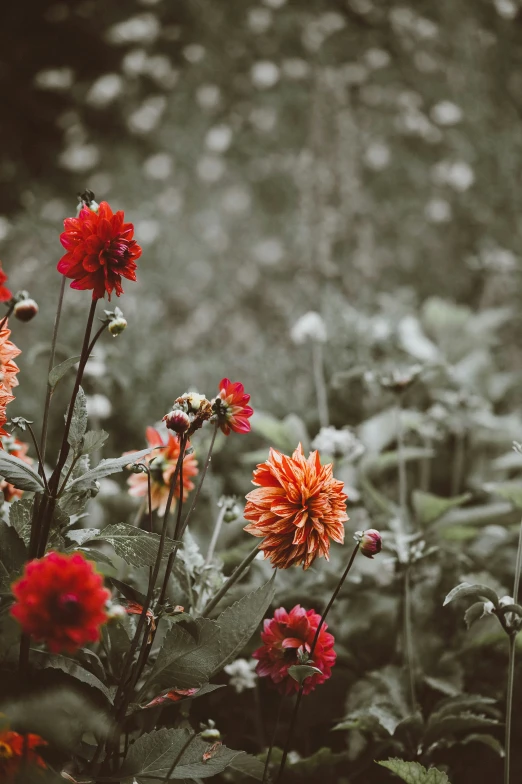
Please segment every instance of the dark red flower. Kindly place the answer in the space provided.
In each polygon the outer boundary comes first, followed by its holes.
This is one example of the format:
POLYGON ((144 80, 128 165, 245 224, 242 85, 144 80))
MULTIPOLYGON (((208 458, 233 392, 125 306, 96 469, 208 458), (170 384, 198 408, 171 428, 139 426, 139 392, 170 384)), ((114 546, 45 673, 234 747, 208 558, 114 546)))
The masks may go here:
POLYGON ((382 550, 382 538, 380 533, 375 529, 368 529, 364 531, 355 533, 361 547, 359 547, 361 554, 371 559, 382 550))
POLYGON ((92 564, 79 553, 68 555, 52 552, 42 558, 33 560, 26 564, 23 576, 12 585, 12 591, 17 601, 11 608, 11 613, 20 623, 24 631, 38 641, 45 642, 50 651, 75 653, 85 643, 98 641, 100 635, 100 627, 107 619, 105 604, 111 593, 103 587, 103 579, 95 570, 92 564))
MULTIPOLYGON (((261 637, 264 644, 253 653, 253 657, 259 661, 255 671, 261 677, 269 677, 281 694, 286 695, 299 691, 299 683, 288 674, 289 667, 300 663, 303 656, 310 654, 315 634, 321 618, 314 610, 306 610, 297 604, 289 613, 283 608, 276 609, 273 619, 265 619, 261 637)), ((336 654, 333 649, 334 636, 326 631, 327 625, 323 623, 312 657, 313 665, 321 670, 322 674, 317 673, 304 680, 304 694, 308 694, 318 685, 329 679, 336 659, 336 654)))
POLYGON ((40 746, 44 746, 48 743, 38 735, 34 734, 23 735, 9 730, 0 731, 0 779, 3 784, 21 784, 20 774, 24 772, 30 776, 30 767, 37 766, 44 769, 48 766, 35 749, 40 746))
POLYGON ((8 277, 2 268, 2 264, 0 261, 0 302, 6 302, 12 299, 12 293, 4 284, 8 279, 8 277))
POLYGON ((253 415, 253 409, 247 405, 251 396, 245 393, 243 384, 239 382, 231 382, 229 379, 225 378, 220 381, 219 386, 220 391, 218 396, 213 400, 213 405, 221 430, 225 435, 229 435, 231 430, 237 433, 248 433, 251 429, 251 425, 248 419, 253 415))
POLYGON ((121 210, 114 214, 107 202, 102 202, 96 211, 86 207, 81 210, 77 218, 67 218, 64 222, 65 231, 60 236, 61 243, 67 252, 58 263, 58 270, 67 277, 73 279, 71 288, 83 290, 93 289, 93 299, 103 298, 106 291, 110 300, 113 289, 118 297, 123 293, 121 277, 135 281, 136 260, 141 256, 142 250, 133 238, 134 228, 133 223, 124 223, 124 214, 121 210))

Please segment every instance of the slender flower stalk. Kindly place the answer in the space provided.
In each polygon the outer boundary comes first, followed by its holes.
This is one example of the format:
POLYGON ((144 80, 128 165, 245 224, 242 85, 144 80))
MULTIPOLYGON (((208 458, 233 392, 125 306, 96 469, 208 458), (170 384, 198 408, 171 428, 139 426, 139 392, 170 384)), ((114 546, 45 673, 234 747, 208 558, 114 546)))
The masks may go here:
MULTIPOLYGON (((309 656, 313 660, 314 651, 322 628, 325 622, 329 612, 337 597, 352 566, 360 546, 359 541, 353 550, 346 568, 341 577, 322 615, 315 633, 309 656)), ((304 682, 299 690, 291 719, 290 727, 288 733, 279 769, 276 780, 276 784, 283 780, 282 779, 295 728, 297 718, 304 691, 304 682)))
POLYGON ((264 769, 263 776, 261 784, 266 784, 272 753, 275 742, 277 735, 282 708, 284 699, 284 696, 280 696, 276 717, 272 734, 269 747, 267 753, 264 769))
POLYGON ((407 481, 406 464, 404 450, 404 426, 403 419, 402 398, 399 394, 396 410, 397 434, 397 447, 398 469, 399 491, 399 502, 401 518, 401 527, 404 532, 408 527, 408 519, 407 496, 408 492, 407 481))
POLYGON ((451 484, 451 492, 452 496, 456 496, 460 493, 464 471, 465 453, 465 443, 466 439, 464 430, 459 428, 459 431, 455 433, 455 441, 453 462, 451 484))
POLYGON ((410 706, 412 713, 416 710, 416 705, 415 665, 414 667, 415 658, 414 654, 413 635, 411 623, 411 582, 410 565, 406 564, 404 572, 403 597, 403 620, 404 638, 403 642, 404 648, 404 663, 407 673, 409 690, 410 706))
MULTIPOLYGON (((52 337, 48 370, 48 377, 54 365, 55 361, 56 347, 58 333, 63 303, 66 279, 63 276, 60 290, 52 337)), ((53 393, 53 388, 48 380, 43 416, 40 447, 41 449, 42 461, 45 461, 46 453, 49 413, 51 400, 53 393)))
POLYGON ((312 356, 314 381, 317 400, 319 422, 321 428, 329 426, 329 418, 327 390, 324 372, 324 366, 323 347, 321 342, 314 340, 312 346, 312 356))
POLYGON ((516 645, 516 632, 512 631, 509 635, 509 655, 508 664, 507 687, 506 717, 505 726, 505 745, 504 784, 511 784, 510 777, 511 749, 512 716, 513 708, 514 676, 516 645))
POLYGON ((224 518, 227 511, 227 506, 225 502, 223 502, 215 523, 211 539, 206 556, 204 564, 206 568, 211 562, 214 555, 215 548, 221 531, 224 518))
POLYGON ((16 304, 17 303, 14 299, 11 304, 9 306, 8 310, 6 314, 0 322, 0 331, 3 329, 14 309, 16 304))
POLYGON ((30 423, 26 421, 26 425, 31 437, 37 456, 38 463, 39 473, 44 483, 45 489, 47 494, 51 493, 50 492, 47 480, 45 473, 42 457, 38 443, 33 429, 30 423))
POLYGON ((217 605, 229 590, 238 580, 253 561, 259 553, 259 548, 257 544, 238 566, 216 594, 213 599, 209 601, 202 611, 201 614, 202 617, 207 617, 210 613, 217 605))
POLYGON ((181 537, 186 529, 196 505, 211 461, 212 453, 217 433, 219 429, 219 423, 216 422, 209 447, 206 459, 200 476, 200 480, 188 511, 185 518, 181 532, 181 537))

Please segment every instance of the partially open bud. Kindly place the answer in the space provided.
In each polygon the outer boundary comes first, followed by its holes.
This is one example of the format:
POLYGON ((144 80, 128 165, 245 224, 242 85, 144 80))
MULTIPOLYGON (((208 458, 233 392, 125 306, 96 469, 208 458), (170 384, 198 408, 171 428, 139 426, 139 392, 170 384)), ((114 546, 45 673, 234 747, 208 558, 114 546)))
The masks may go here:
POLYGON ((127 322, 125 318, 120 317, 111 321, 108 327, 110 333, 114 338, 123 332, 127 326, 127 322))
POLYGON ((179 435, 186 433, 190 426, 190 419, 187 413, 179 409, 174 409, 165 415, 163 418, 167 428, 173 431, 179 435))
POLYGON ((16 318, 24 322, 29 322, 38 312, 38 305, 34 299, 29 298, 25 298, 17 302, 13 311, 16 318))
POLYGON ((355 532, 354 539, 359 542, 359 547, 361 554, 371 559, 382 550, 382 539, 380 533, 375 529, 366 529, 368 530, 355 532))

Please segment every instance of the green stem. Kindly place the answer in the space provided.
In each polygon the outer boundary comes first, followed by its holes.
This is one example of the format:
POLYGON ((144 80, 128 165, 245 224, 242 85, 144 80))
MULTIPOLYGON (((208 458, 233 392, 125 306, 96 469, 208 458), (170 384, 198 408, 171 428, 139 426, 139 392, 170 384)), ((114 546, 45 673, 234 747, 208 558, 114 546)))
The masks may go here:
POLYGON ((268 774, 271 757, 273 749, 277 735, 279 723, 284 698, 285 697, 281 696, 278 706, 276 717, 272 734, 269 747, 267 753, 262 780, 262 784, 266 783, 268 774))
POLYGON ((244 559, 239 565, 210 602, 205 606, 201 613, 201 617, 206 617, 216 607, 219 602, 228 591, 238 580, 244 572, 257 556, 259 552, 259 545, 256 545, 253 549, 244 559))
POLYGON ((396 413, 397 427, 397 446, 398 468, 399 494, 399 501, 401 517, 401 527, 404 532, 408 527, 408 518, 407 495, 408 492, 407 483, 406 462, 404 458, 404 430, 403 421, 402 398, 399 397, 396 413))
POLYGON ((408 563, 405 568, 404 575, 404 585, 403 618, 404 638, 403 645, 404 665, 407 672, 410 703, 412 714, 415 712, 416 706, 415 665, 414 667, 415 660, 412 629, 411 622, 411 582, 410 567, 408 563))
POLYGON ((12 313, 16 304, 16 301, 12 300, 7 312, 3 319, 1 320, 0 325, 0 331, 3 329, 8 319, 12 313))
POLYGON ((522 520, 519 531, 518 547, 517 551, 514 580, 513 601, 515 604, 518 603, 519 588, 522 568, 522 520))
POLYGON ((314 341, 312 351, 313 371, 315 388, 317 400, 318 412, 320 427, 327 427, 329 423, 328 398, 324 372, 324 365, 322 344, 318 341, 314 341))
POLYGON ((42 478, 45 488, 47 494, 51 493, 50 492, 45 472, 41 454, 40 449, 33 430, 30 423, 26 421, 26 425, 31 437, 37 456, 38 463, 39 473, 42 478))
POLYGON ((220 425, 216 422, 212 436, 209 448, 203 469, 201 473, 199 483, 184 521, 182 530, 181 531, 181 536, 182 536, 186 528, 197 503, 211 460, 212 453, 217 433, 220 425))
POLYGON ((224 518, 227 508, 226 504, 223 500, 222 508, 221 508, 215 523, 213 532, 205 560, 204 568, 208 566, 211 562, 213 557, 216 545, 221 531, 224 518))
MULTIPOLYGON (((65 276, 62 276, 62 280, 52 336, 48 372, 48 377, 55 363, 56 346, 59 327, 63 303, 66 280, 65 276)), ((45 461, 47 442, 48 426, 50 405, 53 392, 53 388, 48 381, 47 386, 42 425, 41 440, 41 447, 42 461, 45 461)))
POLYGON ((504 784, 511 784, 510 779, 511 745, 512 716, 514 684, 515 655, 516 651, 516 632, 509 633, 509 658, 508 665, 507 688, 506 716, 505 727, 505 755, 504 778, 504 784))
POLYGON ((459 495, 461 488, 464 471, 465 453, 465 433, 462 431, 458 431, 455 435, 455 447, 453 463, 451 486, 451 494, 453 497, 459 495))

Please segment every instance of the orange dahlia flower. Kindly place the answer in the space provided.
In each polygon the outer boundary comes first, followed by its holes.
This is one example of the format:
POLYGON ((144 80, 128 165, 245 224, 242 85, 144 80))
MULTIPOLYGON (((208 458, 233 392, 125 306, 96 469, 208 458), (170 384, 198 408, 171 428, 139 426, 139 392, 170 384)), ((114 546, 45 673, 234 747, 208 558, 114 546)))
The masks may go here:
MULTIPOLYGON (((163 434, 151 426, 146 429, 147 445, 154 447, 161 447, 144 458, 151 471, 151 490, 152 510, 158 510, 159 515, 164 515, 169 494, 171 478, 175 470, 180 451, 180 443, 175 434, 170 432, 163 434)), ((184 499, 195 486, 191 480, 198 473, 197 462, 193 454, 185 456, 183 462, 183 477, 184 499)), ((146 473, 131 474, 128 480, 130 495, 137 497, 146 497, 148 483, 146 473)), ((174 498, 180 498, 180 479, 178 475, 174 498)), ((186 447, 191 447, 189 442, 186 447)))
POLYGON ((344 524, 348 519, 346 512, 346 495, 343 491, 344 483, 334 478, 332 464, 321 465, 318 451, 313 451, 306 459, 300 443, 291 458, 271 448, 267 462, 258 465, 253 475, 253 484, 259 486, 246 496, 247 502, 243 517, 252 522, 243 529, 255 536, 264 538, 259 547, 275 567, 282 568, 302 564, 304 569, 308 569, 317 556, 329 556, 330 539, 342 544, 344 540, 344 524))
POLYGON ((38 766, 45 769, 47 766, 45 762, 35 749, 40 746, 44 746, 48 743, 38 735, 34 734, 23 735, 9 730, 0 731, 0 773, 2 784, 9 784, 21 781, 18 774, 24 771, 24 766, 38 766))
POLYGON ((6 324, 5 328, 0 331, 0 436, 5 436, 9 435, 4 427, 7 421, 6 406, 15 398, 11 390, 19 383, 16 376, 20 370, 13 359, 22 352, 8 339, 11 333, 6 324))
MULTIPOLYGON (((20 459, 31 466, 34 460, 27 455, 28 448, 28 444, 22 442, 13 436, 5 436, 0 442, 3 449, 10 454, 20 459)), ((3 479, 0 482, 0 489, 3 493, 5 501, 9 502, 19 498, 23 495, 23 491, 17 488, 3 479)))

